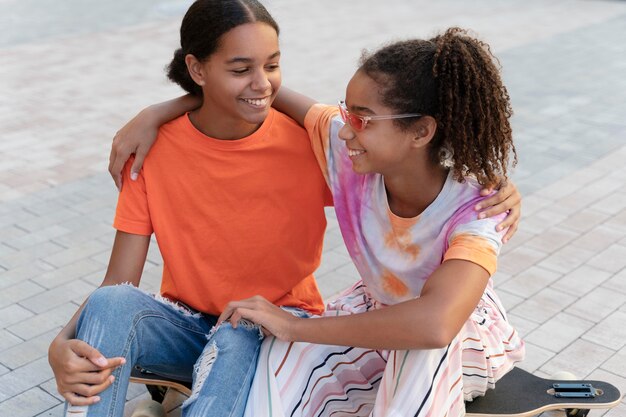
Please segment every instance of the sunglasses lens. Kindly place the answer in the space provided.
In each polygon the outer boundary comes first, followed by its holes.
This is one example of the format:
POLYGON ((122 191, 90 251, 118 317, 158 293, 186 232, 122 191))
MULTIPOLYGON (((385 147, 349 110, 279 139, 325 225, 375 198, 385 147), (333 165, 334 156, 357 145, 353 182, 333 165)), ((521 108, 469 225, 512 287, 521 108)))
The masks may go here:
POLYGON ((348 118, 348 122, 353 129, 357 131, 361 131, 363 128, 363 124, 364 120, 361 118, 355 115, 350 114, 348 118))
POLYGON ((340 102, 339 108, 340 114, 344 122, 350 125, 354 130, 359 131, 363 130, 365 120, 360 117, 352 114, 347 111, 343 102, 340 102))

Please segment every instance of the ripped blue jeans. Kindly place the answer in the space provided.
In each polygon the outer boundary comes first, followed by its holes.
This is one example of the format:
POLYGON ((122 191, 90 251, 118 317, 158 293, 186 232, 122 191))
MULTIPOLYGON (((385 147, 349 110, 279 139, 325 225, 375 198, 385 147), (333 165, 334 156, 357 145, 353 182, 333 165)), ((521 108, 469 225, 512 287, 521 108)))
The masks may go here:
POLYGON ((183 405, 183 417, 238 416, 243 414, 255 370, 262 337, 258 327, 240 325, 236 330, 228 323, 222 324, 217 330, 212 332, 218 317, 191 313, 182 307, 155 297, 129 285, 119 285, 99 288, 89 298, 77 324, 77 337, 97 349, 106 357, 126 357, 126 364, 113 372, 115 382, 100 394, 101 401, 88 407, 79 407, 80 411, 66 403, 66 415, 94 417, 122 417, 131 370, 136 365, 158 374, 186 381, 193 381, 192 395, 183 405))

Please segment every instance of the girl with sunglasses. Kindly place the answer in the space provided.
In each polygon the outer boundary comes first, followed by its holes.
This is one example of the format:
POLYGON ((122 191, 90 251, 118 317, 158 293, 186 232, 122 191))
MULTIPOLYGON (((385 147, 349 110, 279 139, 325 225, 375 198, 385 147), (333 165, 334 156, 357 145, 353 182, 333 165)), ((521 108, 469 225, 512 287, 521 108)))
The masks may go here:
POLYGON ((483 200, 480 188, 507 174, 509 159, 517 160, 509 120, 512 113, 509 97, 488 46, 455 27, 429 40, 412 40, 391 44, 364 58, 347 87, 346 100, 337 107, 322 106, 301 95, 283 89, 274 105, 307 127, 317 158, 333 194, 337 218, 347 247, 362 279, 328 305, 325 315, 311 319, 296 318, 258 296, 230 303, 219 318, 235 326, 242 318, 261 325, 273 337, 265 338, 245 415, 288 416, 370 415, 379 416, 464 416, 464 403, 489 389, 524 356, 524 343, 509 322, 491 283, 504 232, 495 229, 502 216, 479 218, 473 208, 483 200))

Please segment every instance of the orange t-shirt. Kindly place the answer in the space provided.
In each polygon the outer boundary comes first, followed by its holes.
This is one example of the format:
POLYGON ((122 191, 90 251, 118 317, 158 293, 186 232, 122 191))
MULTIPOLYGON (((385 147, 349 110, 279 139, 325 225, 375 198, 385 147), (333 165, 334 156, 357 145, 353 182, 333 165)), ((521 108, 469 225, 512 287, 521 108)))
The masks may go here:
POLYGON ((129 180, 130 160, 124 168, 124 187, 119 197, 114 226, 118 230, 132 234, 149 235, 154 232, 164 261, 161 294, 167 298, 180 301, 199 311, 217 316, 229 301, 241 299, 260 294, 277 305, 300 307, 317 314, 323 310, 322 299, 312 273, 319 266, 326 223, 323 207, 333 201, 312 151, 307 132, 290 118, 272 109, 263 124, 250 136, 232 141, 210 138, 196 129, 186 114, 161 127, 157 140, 146 159, 137 181, 129 180))

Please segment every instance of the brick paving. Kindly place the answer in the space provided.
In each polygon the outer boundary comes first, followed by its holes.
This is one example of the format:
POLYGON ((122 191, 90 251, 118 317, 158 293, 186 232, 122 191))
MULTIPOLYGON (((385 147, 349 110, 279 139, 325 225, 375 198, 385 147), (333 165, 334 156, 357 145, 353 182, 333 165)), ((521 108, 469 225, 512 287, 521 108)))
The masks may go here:
MULTIPOLYGON (((491 43, 502 64, 515 112, 513 123, 520 161, 513 177, 524 194, 524 218, 517 236, 504 248, 495 282, 513 321, 528 342, 528 356, 522 367, 544 377, 563 369, 583 377, 607 379, 626 391, 626 104, 626 2, 593 0, 442 1, 406 0, 344 2, 271 0, 266 3, 281 25, 284 83, 328 103, 340 98, 362 48, 375 48, 386 40, 427 35, 452 24, 471 28, 491 43)), ((0 0, 0 257, 0 417, 62 416, 62 406, 46 357, 48 343, 103 277, 114 232, 111 225, 117 193, 106 171, 110 140, 117 129, 144 105, 178 95, 178 89, 167 83, 162 70, 176 46, 180 19, 190 1, 89 1, 45 2, 0 0)), ((331 296, 354 280, 356 274, 343 245, 333 213, 329 210, 324 257, 317 276, 324 295, 331 296)), ((141 285, 150 291, 158 289, 161 260, 153 244, 141 285)), ((129 391, 127 411, 146 396, 144 387, 133 385, 129 391)), ((605 416, 626 416, 625 402, 605 416)), ((180 416, 177 399, 170 400, 171 416, 180 416)))

